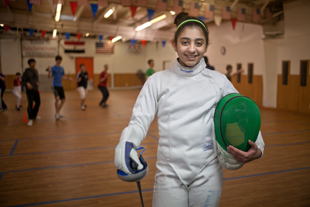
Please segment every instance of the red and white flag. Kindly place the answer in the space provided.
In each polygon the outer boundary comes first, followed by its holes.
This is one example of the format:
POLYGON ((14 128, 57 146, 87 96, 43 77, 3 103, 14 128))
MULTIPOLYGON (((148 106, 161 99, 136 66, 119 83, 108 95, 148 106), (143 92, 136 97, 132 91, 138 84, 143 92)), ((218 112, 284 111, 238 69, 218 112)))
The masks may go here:
POLYGON ((214 17, 214 5, 208 4, 206 4, 205 8, 204 17, 206 18, 213 19, 214 17))
POLYGON ((179 13, 183 11, 183 0, 174 0, 173 11, 178 14, 179 13))
POLYGON ((121 5, 124 6, 130 6, 131 4, 131 0, 121 0, 121 5))
POLYGON ((142 6, 143 7, 147 6, 147 0, 137 0, 136 2, 137 6, 142 6))
POLYGON ((98 4, 97 2, 98 7, 108 7, 108 0, 98 0, 98 4))
POLYGON ((257 22, 261 21, 261 17, 260 10, 259 8, 253 8, 253 19, 252 17, 253 22, 257 22))
POLYGON ((29 0, 29 3, 32 4, 37 5, 41 5, 41 0, 29 0))
POLYGON ((159 0, 157 1, 157 5, 156 9, 165 11, 166 9, 167 11, 167 0, 159 0))
POLYGON ((77 0, 77 5, 80 6, 88 6, 88 0, 77 0))
POLYGON ((198 17, 199 15, 199 3, 197 2, 192 2, 190 3, 189 16, 191 16, 198 17))
POLYGON ((237 16, 237 20, 240 21, 245 21, 246 17, 246 9, 244 8, 238 8, 237 16))
POLYGON ((222 9, 222 19, 231 19, 231 11, 229 6, 223 6, 222 9))
POLYGON ((64 5, 65 4, 65 0, 53 0, 53 4, 55 5, 60 4, 64 5))

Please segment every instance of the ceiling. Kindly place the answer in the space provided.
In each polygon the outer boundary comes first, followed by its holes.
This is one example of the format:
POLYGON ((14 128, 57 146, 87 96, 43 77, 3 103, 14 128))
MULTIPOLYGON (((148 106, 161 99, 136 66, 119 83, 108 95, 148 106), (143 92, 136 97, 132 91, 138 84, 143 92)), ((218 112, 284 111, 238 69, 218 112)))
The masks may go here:
MULTIPOLYGON (((172 39, 175 29, 173 22, 175 16, 170 13, 173 7, 174 0, 167 0, 168 4, 167 11, 156 10, 156 6, 157 0, 147 0, 147 7, 138 7, 132 19, 130 8, 121 5, 119 0, 109 0, 108 7, 99 7, 95 19, 93 16, 90 6, 82 6, 78 7, 74 16, 72 14, 69 1, 75 0, 66 0, 61 11, 61 17, 59 22, 55 22, 56 5, 53 4, 53 0, 41 0, 41 5, 33 5, 31 11, 29 11, 26 0, 11 0, 7 8, 5 5, 5 0, 0 0, 0 23, 5 24, 10 26, 9 32, 5 32, 3 28, 0 31, 0 38, 20 37, 29 38, 28 29, 34 29, 34 34, 31 38, 41 38, 40 30, 47 30, 47 38, 51 38, 52 29, 56 28, 60 37, 64 36, 64 33, 70 33, 74 36, 77 33, 81 33, 84 35, 89 32, 89 38, 94 38, 101 34, 105 37, 122 35, 124 41, 131 39, 154 41, 167 40, 172 39), (147 9, 155 9, 154 18, 166 13, 167 18, 154 24, 148 28, 138 32, 134 31, 136 27, 148 21, 147 9), (108 10, 114 7, 115 11, 108 19, 103 17, 108 10)), ((237 8, 241 7, 246 9, 246 22, 253 23, 252 18, 252 8, 260 8, 262 13, 269 6, 274 17, 267 21, 264 16, 260 22, 254 24, 259 24, 274 23, 283 18, 283 1, 277 0, 197 0, 194 2, 199 2, 199 8, 201 16, 204 11, 204 5, 208 3, 214 5, 214 16, 221 17, 221 8, 224 6, 231 6, 231 14, 234 18, 237 12, 237 8)), ((183 0, 183 11, 188 12, 191 0, 183 0)), ((206 19, 206 24, 214 24, 214 20, 210 19, 206 19)), ((133 6, 137 5, 137 0, 130 0, 133 6)), ((98 0, 89 0, 89 4, 93 3, 96 4, 98 0)))

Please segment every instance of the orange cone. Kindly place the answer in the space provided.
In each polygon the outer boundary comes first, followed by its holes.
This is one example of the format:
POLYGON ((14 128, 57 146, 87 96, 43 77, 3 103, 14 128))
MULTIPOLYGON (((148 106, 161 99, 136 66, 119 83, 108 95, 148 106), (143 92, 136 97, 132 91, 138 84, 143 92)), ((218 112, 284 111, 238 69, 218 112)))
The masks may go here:
POLYGON ((28 122, 27 113, 24 113, 23 122, 26 123, 28 122))

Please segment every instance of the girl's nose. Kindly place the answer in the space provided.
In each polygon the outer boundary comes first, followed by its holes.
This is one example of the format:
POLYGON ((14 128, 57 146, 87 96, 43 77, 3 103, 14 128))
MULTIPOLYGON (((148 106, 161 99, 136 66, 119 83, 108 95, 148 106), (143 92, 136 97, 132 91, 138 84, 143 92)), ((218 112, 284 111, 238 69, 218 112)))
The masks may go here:
POLYGON ((194 53, 196 51, 195 46, 195 44, 190 44, 188 48, 188 50, 190 53, 194 53))

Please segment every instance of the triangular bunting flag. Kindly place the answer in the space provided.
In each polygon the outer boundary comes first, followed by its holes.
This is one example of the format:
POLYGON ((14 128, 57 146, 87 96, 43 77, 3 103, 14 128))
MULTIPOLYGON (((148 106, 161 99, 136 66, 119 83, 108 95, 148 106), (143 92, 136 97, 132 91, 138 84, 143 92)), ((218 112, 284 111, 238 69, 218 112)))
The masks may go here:
POLYGON ((43 37, 44 39, 46 32, 45 30, 41 30, 42 39, 43 37))
POLYGON ((33 4, 30 3, 30 0, 27 0, 27 4, 29 11, 31 11, 33 4))
POLYGON ((133 18, 134 18, 137 8, 137 6, 130 6, 131 16, 133 18))
POLYGON ((111 42, 114 37, 113 36, 109 36, 109 39, 111 42))
POLYGON ((80 40, 80 39, 82 35, 82 33, 77 33, 76 35, 78 40, 80 40))
POLYGON ((163 48, 164 46, 165 48, 166 42, 167 41, 162 41, 163 48))
POLYGON ((29 29, 30 38, 33 34, 34 32, 34 29, 29 29))
POLYGON ((90 5, 91 7, 92 12, 94 19, 96 16, 96 14, 98 10, 98 5, 96 4, 91 3, 90 5))
POLYGON ((4 29, 6 33, 9 29, 11 27, 9 25, 5 25, 4 23, 4 29))
POLYGON ((102 42, 103 39, 103 35, 99 35, 99 42, 102 42))
POLYGON ((155 10, 151 9, 147 9, 147 11, 149 22, 151 20, 154 14, 155 10))
POLYGON ((70 2, 70 6, 72 14, 74 17, 77 7, 77 2, 70 1, 69 4, 70 2))
POLYGON ((8 0, 4 0, 6 8, 8 7, 10 1, 8 0))
POLYGON ((205 22, 206 18, 203 16, 199 16, 198 18, 203 22, 205 22))
POLYGON ((237 22, 237 18, 231 18, 231 22, 232 24, 233 30, 235 30, 236 22, 237 22))
POLYGON ((146 40, 141 40, 142 45, 145 46, 146 44, 146 40))
POLYGON ((136 40, 135 39, 131 39, 130 42, 131 42, 131 46, 133 46, 135 44, 136 40))
POLYGON ((67 41, 69 39, 70 35, 70 33, 65 33, 66 39, 67 41))

